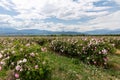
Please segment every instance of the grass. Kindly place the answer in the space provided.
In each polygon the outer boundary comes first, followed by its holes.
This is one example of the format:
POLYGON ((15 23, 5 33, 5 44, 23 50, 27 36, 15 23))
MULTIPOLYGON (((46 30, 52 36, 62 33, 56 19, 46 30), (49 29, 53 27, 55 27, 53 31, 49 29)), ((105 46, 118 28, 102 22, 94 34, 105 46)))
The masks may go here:
POLYGON ((116 54, 120 54, 120 50, 118 49, 117 48, 116 54))
MULTIPOLYGON (((107 57, 109 57, 109 67, 106 69, 98 67, 100 68, 98 68, 94 66, 85 64, 79 60, 78 59, 62 56, 59 55, 49 50, 47 51, 49 52, 44 52, 39 55, 46 57, 48 59, 50 66, 52 69, 52 79, 50 80, 120 80, 120 69, 119 71, 120 67, 120 50, 117 50, 117 54, 111 54, 107 57)), ((0 71, 0 80, 4 80, 5 76, 6 78, 6 72, 8 72, 3 69, 4 70, 0 71)), ((44 45, 44 46, 48 46, 46 45, 48 44, 44 45)))
MULTIPOLYGON (((59 56, 59 55, 52 52, 48 52, 50 53, 41 53, 42 56, 46 56, 49 60, 50 64, 52 68, 52 80, 119 80, 120 78, 120 71, 116 70, 113 69, 115 68, 110 68, 106 69, 100 68, 94 67, 96 66, 87 65, 78 60, 79 59, 70 58, 63 56, 59 56)), ((111 59, 111 61, 115 61, 117 62, 115 63, 119 64, 119 62, 118 62, 120 59, 119 60, 119 56, 116 55, 112 56, 112 55, 108 57, 113 57, 113 59, 111 59), (116 57, 117 57, 117 61, 116 61, 116 57)))
POLYGON ((109 55, 109 63, 110 67, 114 69, 115 70, 116 70, 120 71, 120 54, 112 54, 114 55, 109 55))
POLYGON ((7 71, 3 69, 4 70, 0 71, 0 80, 4 80, 4 79, 6 75, 6 73, 7 71))
MULTIPOLYGON (((100 68, 94 67, 96 66, 87 65, 83 63, 79 60, 74 58, 70 58, 63 56, 61 56, 52 52, 48 51, 50 52, 42 53, 39 55, 46 57, 48 60, 50 64, 50 66, 52 69, 52 79, 50 80, 120 80, 120 71, 113 69, 115 68, 110 68, 106 69, 100 68)), ((109 59, 112 65, 112 63, 120 64, 120 55, 109 55, 109 59)), ((0 71, 0 78, 1 78, 0 80, 4 80, 4 78, 6 75, 6 71, 2 71, 1 73, 0 71)))

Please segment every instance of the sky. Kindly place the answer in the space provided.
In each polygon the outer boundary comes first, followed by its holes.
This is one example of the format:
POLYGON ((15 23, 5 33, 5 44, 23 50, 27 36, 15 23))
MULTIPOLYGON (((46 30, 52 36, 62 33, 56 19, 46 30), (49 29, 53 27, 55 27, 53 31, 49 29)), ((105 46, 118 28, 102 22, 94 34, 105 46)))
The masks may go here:
POLYGON ((82 32, 95 30, 102 29, 106 29, 111 30, 120 29, 120 0, 0 0, 0 28, 13 28, 21 30, 22 29, 36 29, 54 31, 69 31, 82 32))

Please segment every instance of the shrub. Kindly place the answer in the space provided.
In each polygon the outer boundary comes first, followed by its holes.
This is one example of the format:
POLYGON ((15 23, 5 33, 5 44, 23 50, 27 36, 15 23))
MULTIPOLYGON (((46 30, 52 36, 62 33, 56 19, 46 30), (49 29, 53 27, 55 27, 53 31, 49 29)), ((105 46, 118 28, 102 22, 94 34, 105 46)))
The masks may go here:
POLYGON ((114 53, 115 51, 114 47, 107 43, 108 42, 104 43, 105 42, 99 42, 95 40, 90 41, 88 40, 82 41, 84 40, 80 41, 82 40, 77 41, 73 41, 67 40, 66 41, 62 40, 56 40, 52 41, 51 45, 51 49, 62 54, 73 57, 77 57, 78 58, 84 62, 88 64, 90 64, 98 66, 103 66, 107 64, 107 59, 108 61, 107 54, 110 53, 114 53))
POLYGON ((51 39, 42 38, 38 39, 40 38, 36 39, 36 43, 37 43, 42 46, 49 42, 51 42, 51 39))
POLYGON ((113 45, 115 48, 120 49, 120 40, 118 39, 111 39, 111 41, 110 41, 113 45))
POLYGON ((13 77, 12 80, 20 79, 21 80, 49 80, 50 78, 51 71, 49 65, 48 61, 42 56, 40 56, 41 48, 41 47, 33 42, 27 41, 29 40, 23 39, 22 41, 18 39, 19 40, 14 39, 16 40, 12 40, 15 42, 9 41, 12 43, 6 43, 5 41, 5 44, 2 44, 3 49, 0 54, 1 55, 0 60, 0 65, 1 69, 3 68, 7 70, 11 70, 13 71, 13 75, 10 75, 13 77), (11 44, 7 46, 6 46, 7 44, 11 44))

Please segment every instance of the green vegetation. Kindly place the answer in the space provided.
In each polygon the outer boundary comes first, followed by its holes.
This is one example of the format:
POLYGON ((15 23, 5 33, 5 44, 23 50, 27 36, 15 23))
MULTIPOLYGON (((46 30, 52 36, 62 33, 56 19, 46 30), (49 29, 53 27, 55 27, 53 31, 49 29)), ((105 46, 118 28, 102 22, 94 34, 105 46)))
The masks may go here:
MULTIPOLYGON (((26 80, 73 80, 119 80, 120 78, 120 54, 114 54, 116 53, 114 49, 114 48, 118 48, 113 46, 112 47, 113 42, 111 43, 111 36, 110 38, 108 37, 98 38, 100 37, 94 37, 94 39, 90 37, 51 37, 45 38, 47 37, 41 38, 36 37, 24 38, 14 38, 10 37, 12 38, 1 38, 0 41, 0 80, 4 80, 8 79, 13 80, 17 79, 26 80), (93 53, 96 54, 100 51, 104 50, 103 49, 103 46, 107 51, 107 55, 103 56, 108 58, 109 59, 105 62, 107 63, 104 67, 97 64, 97 67, 96 65, 86 64, 86 62, 85 61, 80 59, 78 53, 76 56, 76 53, 80 51, 84 48, 78 48, 80 43, 81 43, 87 46, 86 50, 85 51, 90 55, 92 54, 92 59, 96 58, 94 59, 100 60, 102 58, 97 58, 99 55, 95 57, 95 55, 93 58, 93 53), (68 42, 63 44, 59 42, 59 45, 50 45, 54 42, 53 41, 59 41, 59 40, 63 42, 69 41, 68 42), (102 41, 104 45, 103 45, 96 43, 99 45, 94 44, 94 43, 99 40, 102 41), (60 48, 61 45, 69 48, 61 48, 65 51, 61 51, 60 48), (88 45, 91 40, 93 45, 88 48, 88 45), (54 51, 53 47, 57 48, 58 51, 54 51), (94 49, 95 47, 97 48, 96 51, 91 49, 94 49), (78 41, 77 44, 75 43, 76 39, 78 41), (75 53, 76 47, 78 51, 76 51, 75 53), (66 52, 66 51, 70 51, 71 52, 66 52), (67 55, 64 54, 68 53, 67 54, 67 55), (82 39, 83 41, 80 40, 82 39), (14 66, 13 64, 14 61, 14 66), (70 41, 70 45, 69 43, 70 41), (74 42, 74 46, 73 44, 74 42), (22 63, 21 61, 22 59, 22 63)), ((81 54, 80 56, 85 56, 81 54)), ((112 38, 112 39, 116 39, 117 38, 112 38)), ((106 50, 105 53, 106 55, 106 50)))

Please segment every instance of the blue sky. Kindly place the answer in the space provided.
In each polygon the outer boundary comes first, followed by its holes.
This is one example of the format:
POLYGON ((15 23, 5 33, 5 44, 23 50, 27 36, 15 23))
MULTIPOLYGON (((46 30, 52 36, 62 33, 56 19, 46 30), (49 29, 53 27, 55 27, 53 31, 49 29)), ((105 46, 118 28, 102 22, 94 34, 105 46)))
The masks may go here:
POLYGON ((94 30, 99 29, 107 29, 111 30, 116 29, 120 29, 120 0, 0 0, 0 27, 9 27, 17 29, 38 29, 42 30, 59 31, 74 31, 81 32, 94 30))

